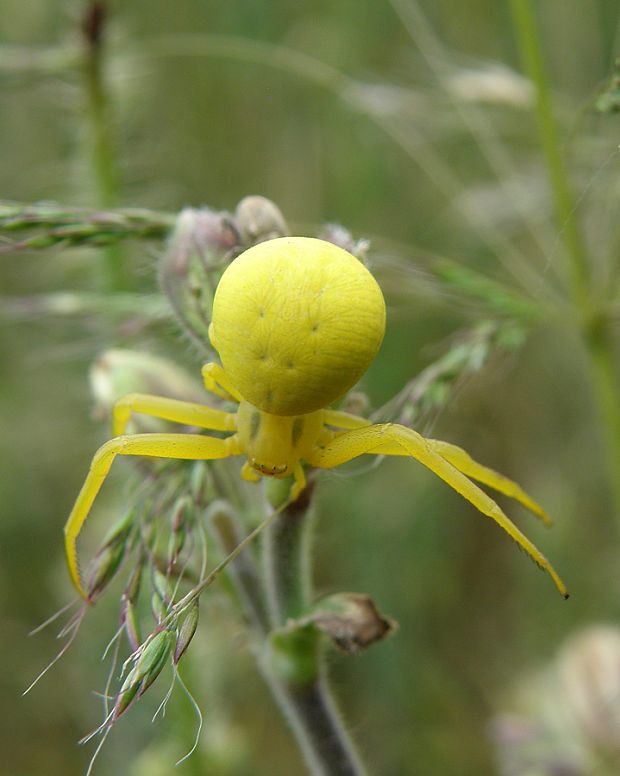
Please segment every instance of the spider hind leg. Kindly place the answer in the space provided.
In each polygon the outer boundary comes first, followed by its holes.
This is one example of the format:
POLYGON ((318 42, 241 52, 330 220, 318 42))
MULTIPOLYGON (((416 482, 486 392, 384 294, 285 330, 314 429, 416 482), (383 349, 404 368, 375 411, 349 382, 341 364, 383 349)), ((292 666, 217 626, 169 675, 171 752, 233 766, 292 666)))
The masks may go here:
POLYGON ((311 463, 322 468, 332 468, 365 453, 393 455, 409 455, 427 467, 476 507, 479 511, 495 520, 540 567, 549 573, 562 596, 568 598, 566 587, 547 559, 523 533, 513 523, 494 500, 469 478, 470 475, 523 502, 521 489, 506 488, 502 476, 475 463, 465 452, 455 446, 426 439, 413 430, 397 424, 386 423, 358 428, 337 435, 316 451, 311 463))

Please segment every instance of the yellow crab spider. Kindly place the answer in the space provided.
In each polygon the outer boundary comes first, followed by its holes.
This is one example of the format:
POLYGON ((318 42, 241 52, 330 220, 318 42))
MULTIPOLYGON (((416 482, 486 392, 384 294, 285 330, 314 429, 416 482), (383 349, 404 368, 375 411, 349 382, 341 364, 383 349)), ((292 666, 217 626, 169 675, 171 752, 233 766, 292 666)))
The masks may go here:
POLYGON ((195 403, 135 393, 120 399, 113 408, 113 437, 98 450, 65 527, 66 550, 71 577, 81 596, 86 596, 78 568, 76 541, 86 517, 116 455, 131 455, 208 460, 247 455, 240 476, 254 482, 263 477, 294 477, 290 499, 295 500, 305 486, 303 462, 313 467, 333 468, 365 453, 410 456, 425 465, 484 514, 496 521, 552 578, 563 597, 568 597, 565 586, 546 558, 509 519, 494 500, 469 478, 514 498, 549 523, 547 515, 517 484, 475 461, 462 449, 446 442, 424 438, 414 430, 391 422, 375 425, 360 417, 326 408, 357 382, 372 362, 384 337, 385 303, 376 280, 357 258, 331 243, 312 238, 284 237, 257 244, 238 256, 222 274, 214 299, 210 337, 223 365, 208 363, 201 369, 206 390, 239 404, 235 413, 195 403), (124 434, 131 413, 136 412, 199 428, 231 433, 221 439, 202 434, 166 433, 124 434))

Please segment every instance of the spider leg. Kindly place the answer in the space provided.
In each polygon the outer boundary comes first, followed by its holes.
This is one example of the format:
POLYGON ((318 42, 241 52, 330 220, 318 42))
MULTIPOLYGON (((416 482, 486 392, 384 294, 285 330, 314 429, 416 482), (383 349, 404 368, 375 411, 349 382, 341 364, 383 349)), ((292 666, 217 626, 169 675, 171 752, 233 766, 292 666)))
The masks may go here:
POLYGON ((446 460, 465 475, 493 488, 499 492, 518 501, 543 520, 546 525, 551 525, 551 519, 544 509, 538 504, 515 482, 492 469, 484 466, 475 461, 466 451, 455 445, 440 440, 426 439, 427 443, 446 460))
MULTIPOLYGON (((516 500, 543 520, 546 525, 551 525, 551 519, 544 509, 536 502, 515 482, 496 471, 477 462, 462 448, 444 441, 424 438, 427 445, 455 468, 464 474, 516 500)), ((370 452, 374 454, 391 455, 411 455, 399 442, 391 442, 373 448, 370 452)))
POLYGON ((301 461, 297 461, 293 470, 294 482, 291 488, 289 497, 292 502, 296 501, 300 494, 304 489, 306 485, 306 480, 303 467, 301 461))
POLYGON ((364 418, 347 412, 336 410, 324 410, 324 424, 330 426, 342 429, 354 429, 372 425, 370 421, 364 418))
POLYGON ((213 393, 222 398, 235 401, 239 403, 243 397, 231 383, 224 370, 220 365, 213 362, 205 364, 202 368, 202 375, 205 387, 209 392, 213 393))
POLYGON ((154 433, 120 436, 112 439, 102 445, 94 455, 89 471, 64 528, 66 553, 71 577, 77 589, 84 598, 87 594, 83 587, 78 565, 76 545, 77 538, 90 510, 91 506, 105 479, 116 455, 136 455, 178 459, 207 460, 224 458, 241 452, 236 436, 220 439, 199 435, 164 433, 154 433))
POLYGON ((152 395, 133 393, 124 396, 117 400, 113 408, 113 433, 115 437, 123 434, 132 413, 136 412, 183 424, 207 429, 225 431, 236 431, 236 418, 234 413, 229 413, 201 404, 152 395))
MULTIPOLYGON (((565 586, 547 559, 512 522, 494 500, 483 491, 453 464, 439 453, 433 444, 411 429, 395 424, 388 423, 363 427, 338 434, 322 448, 317 448, 309 463, 322 468, 332 468, 365 453, 402 454, 401 450, 423 464, 474 505, 479 511, 495 520, 530 556, 538 565, 549 573, 563 597, 568 596, 565 586)), ((448 450, 457 459, 460 464, 460 456, 455 456, 454 451, 448 450)))
POLYGON ((261 477, 251 466, 248 460, 246 460, 242 467, 241 472, 241 478, 249 482, 253 482, 256 483, 260 481, 261 477))

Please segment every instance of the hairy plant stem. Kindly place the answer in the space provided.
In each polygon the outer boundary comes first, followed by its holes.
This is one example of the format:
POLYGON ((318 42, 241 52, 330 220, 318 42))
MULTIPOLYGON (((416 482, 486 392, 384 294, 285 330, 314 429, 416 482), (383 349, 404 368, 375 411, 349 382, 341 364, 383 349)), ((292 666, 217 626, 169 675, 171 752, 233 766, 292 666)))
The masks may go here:
MULTIPOLYGON (((259 653, 259 666, 272 693, 289 724, 312 776, 364 776, 366 771, 342 722, 340 714, 331 696, 326 674, 320 632, 312 625, 300 625, 294 622, 308 612, 310 601, 310 548, 312 521, 311 509, 314 480, 311 473, 306 488, 295 502, 288 502, 290 487, 288 480, 269 482, 270 500, 276 511, 242 542, 238 542, 240 529, 235 518, 222 507, 210 519, 223 551, 230 554, 204 581, 205 587, 212 582, 226 563, 233 586, 237 591, 247 618, 261 646, 259 653), (262 535, 261 554, 263 577, 261 585, 252 557, 239 552, 259 530, 262 535)), ((188 603, 182 600, 176 607, 183 608, 188 603)))
POLYGON ((272 522, 263 538, 263 568, 273 630, 267 642, 261 668, 272 692, 288 721, 306 760, 310 772, 315 776, 361 776, 366 773, 353 744, 345 730, 339 713, 332 699, 327 680, 320 634, 312 627, 297 627, 289 622, 300 617, 309 606, 310 590, 309 562, 311 522, 311 498, 314 484, 311 480, 302 495, 272 522))
POLYGON ((560 136, 554 119, 547 75, 539 35, 530 0, 511 0, 512 15, 524 66, 536 89, 536 111, 541 145, 554 201, 557 227, 566 248, 568 258, 571 295, 578 323, 590 366, 591 376, 607 453, 611 487, 617 523, 620 527, 620 386, 615 344, 610 328, 610 323, 607 313, 598 309, 593 299, 586 253, 575 216, 575 206, 562 156, 560 136))
POLYGON ((311 480, 298 499, 287 507, 271 524, 265 534, 262 548, 271 623, 273 628, 281 628, 289 619, 300 618, 309 603, 310 593, 310 543, 312 496, 316 484, 311 480))
POLYGON ((312 682, 300 687, 284 683, 270 671, 264 671, 269 686, 280 707, 285 714, 304 756, 309 769, 313 776, 362 776, 366 773, 343 726, 339 713, 334 704, 326 680, 324 667, 320 671, 312 682))

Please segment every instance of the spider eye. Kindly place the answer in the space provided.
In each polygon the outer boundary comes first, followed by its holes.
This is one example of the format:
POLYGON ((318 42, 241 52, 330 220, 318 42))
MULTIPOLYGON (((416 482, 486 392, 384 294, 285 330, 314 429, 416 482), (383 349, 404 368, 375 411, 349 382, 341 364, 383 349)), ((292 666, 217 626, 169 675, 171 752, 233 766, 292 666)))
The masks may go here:
POLYGON ((251 467, 260 474, 266 476, 273 476, 277 477, 286 475, 288 472, 288 468, 287 464, 267 464, 259 462, 253 456, 249 461, 251 467))

